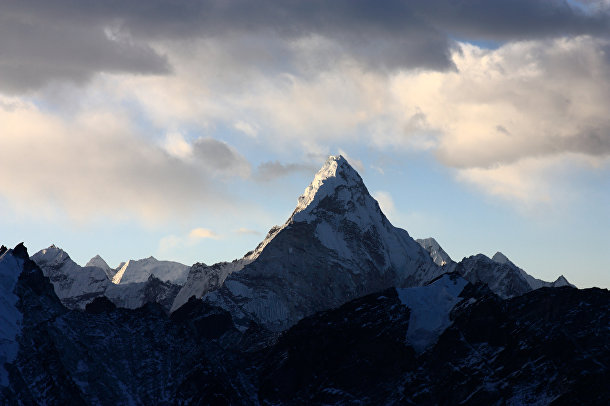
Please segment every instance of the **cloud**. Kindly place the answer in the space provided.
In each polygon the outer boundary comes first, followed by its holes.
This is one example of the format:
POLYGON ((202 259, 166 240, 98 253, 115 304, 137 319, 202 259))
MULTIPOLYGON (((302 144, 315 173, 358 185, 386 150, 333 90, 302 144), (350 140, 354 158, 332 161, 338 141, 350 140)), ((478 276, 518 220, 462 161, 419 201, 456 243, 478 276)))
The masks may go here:
POLYGON ((184 2, 157 0, 134 2, 99 1, 92 5, 86 2, 33 0, 20 2, 3 2, 0 6, 0 50, 3 60, 0 70, 0 88, 5 92, 21 92, 39 88, 53 81, 64 80, 81 83, 101 72, 118 72, 136 74, 169 74, 173 64, 164 54, 155 50, 155 45, 162 43, 184 43, 199 39, 222 38, 222 42, 236 58, 243 57, 242 63, 253 63, 266 70, 270 54, 264 47, 249 47, 260 38, 275 38, 275 50, 271 52, 274 65, 296 64, 295 43, 321 38, 329 47, 315 47, 312 60, 323 61, 316 66, 331 66, 343 53, 367 69, 386 71, 417 68, 444 70, 452 68, 450 53, 453 38, 501 41, 548 38, 569 35, 607 35, 609 31, 608 4, 557 0, 497 0, 484 2, 424 1, 387 0, 380 8, 377 1, 322 0, 281 2, 266 0, 256 2, 203 0, 184 2))
POLYGON ((199 227, 193 229, 186 235, 179 236, 172 234, 161 238, 158 245, 159 254, 166 255, 176 252, 175 251, 194 246, 201 242, 201 240, 208 239, 217 240, 223 237, 209 229, 199 227))
POLYGON ((416 8, 436 26, 443 27, 454 35, 463 38, 481 40, 512 41, 527 39, 542 39, 552 37, 563 37, 567 35, 608 35, 609 25, 608 5, 591 6, 587 1, 546 0, 497 0, 481 2, 456 2, 449 0, 439 1, 417 1, 416 8))
POLYGON ((84 113, 66 120, 41 111, 33 105, 23 105, 11 111, 0 110, 0 172, 3 178, 0 194, 11 206, 32 216, 47 216, 49 212, 64 213, 77 222, 96 220, 100 215, 118 219, 136 218, 147 223, 154 223, 171 218, 187 216, 200 209, 201 205, 216 207, 229 205, 223 185, 213 181, 212 175, 200 166, 171 156, 163 149, 138 134, 126 117, 118 113, 100 112, 84 113))
MULTIPOLYGON (((136 78, 110 78, 107 86, 121 91, 117 98, 135 97, 136 102, 160 127, 173 127, 177 116, 184 126, 201 125, 213 133, 216 124, 234 124, 234 111, 264 129, 255 140, 273 153, 300 150, 306 155, 328 154, 345 144, 367 146, 386 151, 429 150, 445 165, 455 169, 459 178, 484 183, 482 172, 489 170, 489 176, 501 176, 498 167, 508 168, 527 158, 560 157, 565 154, 580 154, 603 160, 610 150, 610 123, 604 107, 610 104, 610 46, 608 40, 587 36, 508 43, 495 49, 486 49, 462 42, 450 55, 457 70, 444 72, 421 70, 385 74, 367 71, 346 59, 340 60, 328 71, 299 75, 247 71, 248 81, 232 83, 232 77, 222 86, 205 78, 214 78, 231 68, 209 64, 196 49, 223 53, 219 44, 211 42, 181 51, 164 49, 179 66, 176 77, 136 78), (197 99, 199 94, 210 95, 200 103, 185 103, 197 99)), ((298 165, 269 161, 254 170, 254 179, 269 180, 287 173, 309 169, 298 165)), ((221 162, 244 162, 239 156, 230 152, 213 156, 222 160, 216 167, 233 168, 221 162)), ((247 164, 237 165, 233 175, 246 176, 250 173, 247 164)), ((553 182, 553 176, 532 177, 540 182, 553 182)), ((525 199, 533 194, 517 193, 525 199)), ((304 48, 324 45, 297 45, 304 48)))
POLYGON ((234 128, 245 134, 250 137, 255 137, 258 135, 258 131, 257 127, 248 123, 244 121, 238 121, 234 124, 234 128))
POLYGON ((204 228, 197 228, 193 229, 189 232, 188 237, 191 242, 195 242, 201 239, 219 239, 220 237, 219 235, 208 229, 204 228))
MULTIPOLYGON (((510 43, 495 50, 485 50, 472 45, 463 44, 452 56, 458 71, 443 73, 437 72, 403 73, 395 77, 393 87, 404 112, 418 108, 426 117, 425 126, 435 131, 436 146, 433 150, 441 162, 456 169, 459 178, 480 185, 482 190, 500 197, 525 201, 544 201, 555 190, 549 186, 559 180, 543 169, 563 161, 566 156, 580 155, 599 162, 610 156, 610 121, 604 107, 610 105, 610 65, 607 57, 610 47, 608 40, 589 37, 576 37, 551 40, 510 43)), ((385 138, 384 142, 396 145, 405 145, 410 135, 408 131, 401 136, 397 134, 385 138)), ((423 126, 418 131, 427 131, 423 126)))
POLYGON ((184 137, 179 133, 168 133, 163 144, 164 149, 171 155, 178 158, 183 159, 190 159, 193 154, 193 147, 189 143, 185 141, 184 137))
MULTIPOLYGON (((0 52, 2 59, 0 66, 0 91, 7 93, 21 93, 37 89, 54 81, 85 82, 98 72, 117 72, 147 74, 167 74, 171 69, 165 57, 156 53, 148 44, 134 42, 129 39, 109 36, 106 25, 112 21, 101 21, 99 17, 94 17, 91 24, 71 18, 69 10, 65 9, 65 20, 57 23, 53 21, 54 17, 44 15, 38 8, 22 9, 17 3, 11 4, 3 3, 0 7, 0 52)), ((28 7, 23 2, 22 7, 28 7)))
POLYGON ((192 145, 193 157, 208 171, 212 173, 228 176, 239 176, 245 178, 249 176, 251 171, 249 163, 244 156, 239 153, 236 149, 223 142, 210 137, 198 138, 192 145))
POLYGON ((318 170, 317 166, 311 164, 297 163, 293 163, 283 164, 277 161, 262 162, 257 168, 256 178, 262 181, 270 181, 280 177, 289 175, 296 172, 307 173, 314 173, 318 170))
MULTIPOLYGON (((0 97, 0 170, 13 175, 0 194, 16 207, 41 207, 50 202, 80 219, 99 212, 120 217, 124 212, 151 219, 211 206, 222 200, 222 181, 234 177, 270 180, 287 173, 315 171, 317 167, 269 160, 253 170, 245 156, 220 138, 230 140, 223 130, 234 129, 250 136, 240 138, 265 150, 269 157, 297 150, 301 154, 329 154, 342 145, 400 151, 431 150, 442 164, 454 168, 459 179, 479 185, 495 185, 481 190, 512 189, 509 173, 540 172, 543 167, 523 162, 546 160, 561 162, 566 153, 602 161, 610 154, 608 107, 610 90, 608 7, 559 1, 423 2, 388 1, 381 7, 374 1, 240 2, 197 1, 182 3, 160 0, 133 3, 99 2, 95 4, 53 1, 4 2, 0 6, 0 93, 17 93, 39 89, 26 99, 0 97), (48 85, 60 81, 88 84, 74 90, 71 107, 60 106, 48 85), (456 38, 496 41, 492 50, 457 42, 456 38), (37 163, 35 168, 16 161, 18 156, 27 156, 37 163), (147 133, 167 134, 164 140, 144 137, 147 133)), ((553 175, 531 176, 537 182, 553 182, 553 175)), ((525 189, 514 196, 534 196, 525 189)))

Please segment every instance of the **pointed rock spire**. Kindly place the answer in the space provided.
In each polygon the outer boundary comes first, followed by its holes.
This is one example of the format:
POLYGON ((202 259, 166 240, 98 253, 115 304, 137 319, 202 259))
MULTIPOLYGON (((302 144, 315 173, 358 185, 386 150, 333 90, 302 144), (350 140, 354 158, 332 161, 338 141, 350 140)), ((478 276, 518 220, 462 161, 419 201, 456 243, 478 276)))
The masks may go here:
POLYGON ((512 264, 512 262, 502 253, 498 251, 493 255, 492 260, 501 264, 512 264))
POLYGON ((85 266, 88 267, 92 266, 94 267, 98 267, 104 269, 105 271, 110 269, 109 265, 106 262, 100 255, 96 255, 87 262, 85 266))

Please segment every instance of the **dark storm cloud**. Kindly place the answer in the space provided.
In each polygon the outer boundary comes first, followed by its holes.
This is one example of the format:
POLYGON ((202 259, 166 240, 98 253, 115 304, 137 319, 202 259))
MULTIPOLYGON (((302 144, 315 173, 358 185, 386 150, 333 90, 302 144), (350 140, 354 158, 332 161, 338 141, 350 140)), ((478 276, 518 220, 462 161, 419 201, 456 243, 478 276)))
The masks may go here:
POLYGON ((417 1, 417 10, 429 21, 437 27, 442 27, 448 34, 472 40, 495 40, 500 41, 530 39, 558 36, 575 35, 608 35, 610 27, 608 9, 598 9, 588 8, 586 2, 559 0, 522 0, 464 1, 439 0, 435 1, 417 1))
POLYGON ((147 74, 154 73, 165 73, 169 71, 169 65, 165 57, 157 54, 146 44, 139 44, 112 37, 99 20, 90 25, 79 22, 74 23, 70 20, 53 22, 35 15, 6 13, 0 5, 0 90, 10 93, 17 93, 38 88, 53 80, 67 80, 78 83, 86 81, 94 72, 130 72, 147 74))
POLYGON ((17 2, 2 2, 0 10, 0 90, 16 92, 37 88, 56 78, 80 82, 101 71, 143 73, 167 73, 170 68, 164 56, 156 54, 147 44, 156 40, 160 41, 203 37, 221 39, 225 36, 259 35, 278 37, 288 41, 313 35, 319 35, 340 45, 340 49, 370 69, 423 68, 443 70, 451 67, 449 56, 450 38, 505 40, 573 34, 605 34, 608 30, 608 16, 605 10, 587 13, 565 1, 555 0, 436 1, 318 0, 253 1, 245 0, 201 0, 181 1, 163 0, 129 1, 26 0, 17 2))

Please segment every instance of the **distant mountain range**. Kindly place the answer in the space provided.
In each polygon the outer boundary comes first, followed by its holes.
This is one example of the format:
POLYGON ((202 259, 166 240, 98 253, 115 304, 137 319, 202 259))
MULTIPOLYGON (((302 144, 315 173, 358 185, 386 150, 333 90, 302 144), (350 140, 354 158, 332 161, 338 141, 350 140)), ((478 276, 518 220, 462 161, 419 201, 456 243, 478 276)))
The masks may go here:
POLYGON ((433 238, 414 240, 406 231, 391 225, 357 173, 342 156, 330 156, 298 201, 297 207, 284 225, 273 227, 262 242, 242 259, 210 265, 199 263, 192 266, 152 258, 128 261, 113 269, 98 255, 81 268, 60 248, 52 246, 29 257, 24 245, 0 251, 0 403, 13 404, 530 404, 606 404, 609 399, 610 355, 610 293, 600 289, 577 290, 562 276, 552 283, 535 279, 498 252, 491 259, 479 253, 455 263, 433 238))

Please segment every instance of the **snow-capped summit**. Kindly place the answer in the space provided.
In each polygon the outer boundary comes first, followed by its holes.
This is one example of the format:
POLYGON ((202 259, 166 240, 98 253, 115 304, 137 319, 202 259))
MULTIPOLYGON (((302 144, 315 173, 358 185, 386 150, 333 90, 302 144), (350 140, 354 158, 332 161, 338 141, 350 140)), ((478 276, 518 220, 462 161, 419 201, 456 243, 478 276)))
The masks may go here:
POLYGON ((151 256, 147 258, 139 260, 129 260, 118 267, 112 279, 113 284, 123 284, 137 282, 146 282, 151 274, 162 281, 169 282, 180 285, 184 284, 187 278, 188 272, 190 267, 181 263, 170 261, 160 261, 151 256))
POLYGON ((393 286, 403 287, 418 285, 434 278, 443 272, 432 260, 426 251, 403 230, 393 226, 381 211, 377 202, 369 193, 360 176, 342 156, 330 156, 300 197, 293 213, 283 225, 272 229, 265 240, 248 257, 248 262, 241 271, 230 274, 221 288, 207 294, 205 299, 232 312, 236 319, 254 320, 273 330, 282 330, 304 317, 318 311, 337 306, 353 298, 393 286))
POLYGON ((97 267, 103 269, 109 279, 112 279, 116 272, 114 269, 112 269, 100 255, 96 255, 88 261, 85 267, 97 267))
POLYGON ((110 282, 105 272, 102 268, 95 266, 82 267, 73 261, 65 251, 54 245, 35 253, 31 258, 41 269, 44 275, 48 277, 53 284, 55 292, 65 305, 72 308, 77 307, 84 308, 85 304, 97 296, 102 295, 106 288, 110 282))
MULTIPOLYGON (((352 188, 356 186, 360 186, 366 189, 360 176, 341 155, 329 157, 323 166, 316 174, 312 182, 298 199, 298 203, 292 217, 298 221, 302 219, 306 219, 306 214, 311 213, 324 199, 326 197, 333 194, 336 189, 342 186, 348 186, 352 188), (295 215, 302 212, 300 217, 295 215)), ((346 201, 349 196, 343 194, 339 199, 346 201)))
POLYGON ((103 269, 111 269, 104 259, 99 255, 96 255, 87 262, 85 266, 96 266, 103 269))
POLYGON ((454 267, 455 263, 434 238, 431 237, 423 239, 417 239, 416 241, 427 251, 428 251, 432 258, 435 263, 440 266, 446 266, 452 269, 448 269, 447 272, 450 272, 454 267))
POLYGON ((67 253, 62 249, 58 247, 54 244, 53 244, 47 248, 40 251, 32 256, 32 258, 37 264, 42 263, 50 265, 58 265, 67 261, 72 261, 67 253))
POLYGON ((514 265, 504 254, 498 251, 498 252, 495 253, 491 259, 496 262, 503 264, 512 264, 514 265))
POLYGON ((551 287, 555 287, 568 286, 575 287, 575 286, 568 282, 568 280, 562 275, 560 275, 557 279, 557 280, 551 283, 551 287))

